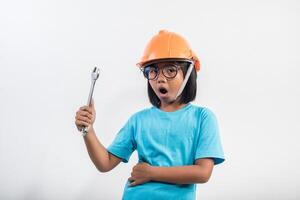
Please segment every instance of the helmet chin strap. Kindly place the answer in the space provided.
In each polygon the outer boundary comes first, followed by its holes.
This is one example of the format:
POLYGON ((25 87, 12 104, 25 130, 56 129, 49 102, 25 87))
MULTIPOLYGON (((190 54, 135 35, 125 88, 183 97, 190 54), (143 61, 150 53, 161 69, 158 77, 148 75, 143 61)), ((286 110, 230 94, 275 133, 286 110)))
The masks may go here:
POLYGON ((191 73, 194 66, 194 64, 192 63, 190 63, 189 67, 186 74, 185 79, 184 79, 182 84, 181 85, 180 89, 178 90, 177 94, 173 100, 168 103, 171 104, 175 102, 181 94, 183 90, 186 85, 187 82, 189 78, 191 73))

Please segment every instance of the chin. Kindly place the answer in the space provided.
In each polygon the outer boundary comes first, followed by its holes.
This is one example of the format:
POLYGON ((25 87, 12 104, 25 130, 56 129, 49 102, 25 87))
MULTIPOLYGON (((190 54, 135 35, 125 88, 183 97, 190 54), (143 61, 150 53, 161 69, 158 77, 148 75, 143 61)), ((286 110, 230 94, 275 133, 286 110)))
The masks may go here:
POLYGON ((163 97, 165 98, 160 98, 160 101, 166 103, 166 104, 170 104, 174 103, 170 97, 163 97))

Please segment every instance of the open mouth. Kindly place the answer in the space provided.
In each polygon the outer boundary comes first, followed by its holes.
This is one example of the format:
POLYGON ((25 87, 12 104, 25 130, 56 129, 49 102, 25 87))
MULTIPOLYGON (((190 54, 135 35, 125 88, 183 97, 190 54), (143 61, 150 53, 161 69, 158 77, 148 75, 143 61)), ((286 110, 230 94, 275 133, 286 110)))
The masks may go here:
POLYGON ((162 87, 161 88, 160 86, 159 91, 161 94, 166 94, 168 91, 166 88, 162 87))

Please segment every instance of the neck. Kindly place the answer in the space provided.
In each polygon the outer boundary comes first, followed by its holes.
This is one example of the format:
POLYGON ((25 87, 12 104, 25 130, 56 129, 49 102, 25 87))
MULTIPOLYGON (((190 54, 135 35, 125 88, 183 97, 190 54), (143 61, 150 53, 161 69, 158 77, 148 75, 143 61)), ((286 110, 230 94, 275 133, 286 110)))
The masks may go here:
POLYGON ((172 112, 177 110, 185 106, 187 104, 180 104, 177 102, 172 103, 170 104, 163 102, 161 102, 161 106, 159 108, 164 111, 167 112, 172 112))

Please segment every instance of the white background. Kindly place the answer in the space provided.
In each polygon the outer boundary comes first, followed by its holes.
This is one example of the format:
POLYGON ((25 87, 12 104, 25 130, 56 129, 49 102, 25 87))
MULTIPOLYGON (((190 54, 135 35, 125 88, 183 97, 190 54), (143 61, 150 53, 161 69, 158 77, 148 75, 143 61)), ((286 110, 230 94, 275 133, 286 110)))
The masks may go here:
POLYGON ((199 199, 213 200, 218 199, 228 200, 253 199, 300 199, 299 144, 300 83, 299 78, 300 56, 300 1, 232 1, 117 1, 73 1, 69 0, 17 1, 12 0, 0 2, 0 180, 0 199, 105 199, 110 200, 121 198, 125 182, 137 160, 136 151, 128 164, 122 163, 110 173, 99 173, 89 158, 83 139, 75 127, 74 120, 77 109, 86 103, 90 85, 90 73, 94 66, 101 67, 101 74, 96 84, 94 96, 97 115, 94 126, 98 137, 104 146, 108 146, 130 115, 139 110, 150 106, 146 90, 146 81, 135 65, 139 60, 149 39, 161 29, 167 29, 183 35, 189 42, 201 60, 202 67, 198 77, 198 88, 197 99, 194 104, 208 107, 214 111, 218 118, 226 161, 222 164, 215 167, 210 181, 205 184, 198 184, 197 195, 199 199))

